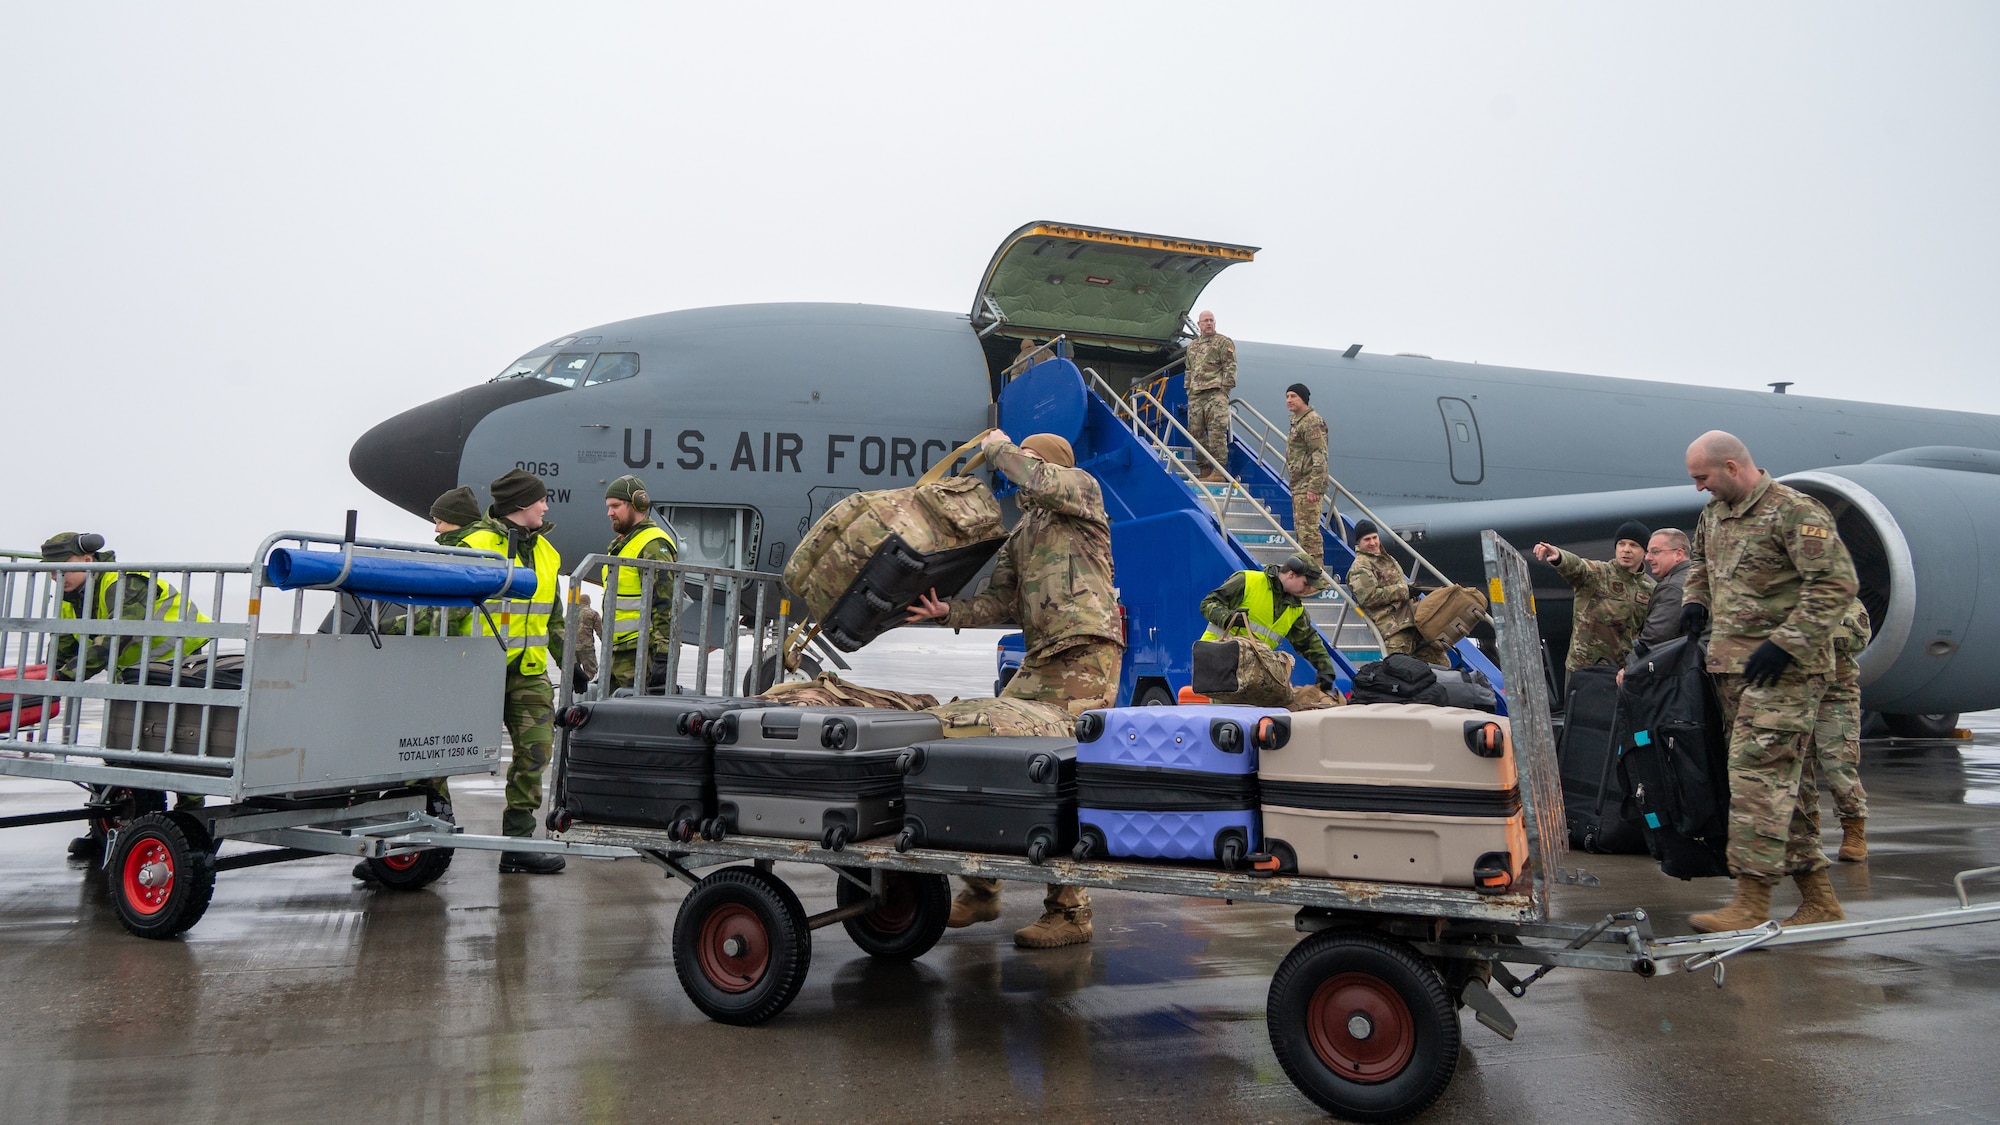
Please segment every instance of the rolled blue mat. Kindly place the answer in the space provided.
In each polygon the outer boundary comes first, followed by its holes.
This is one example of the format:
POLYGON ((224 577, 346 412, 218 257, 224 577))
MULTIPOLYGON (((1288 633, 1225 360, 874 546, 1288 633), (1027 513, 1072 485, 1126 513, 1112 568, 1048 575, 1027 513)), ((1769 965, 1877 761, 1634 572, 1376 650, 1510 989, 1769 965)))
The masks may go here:
MULTIPOLYGON (((501 595, 522 599, 532 598, 537 585, 535 571, 520 567, 509 568, 356 555, 346 577, 336 588, 343 592, 381 601, 438 606, 471 606, 501 595)), ((274 548, 264 566, 268 580, 281 590, 327 586, 340 574, 343 559, 340 552, 274 548)))

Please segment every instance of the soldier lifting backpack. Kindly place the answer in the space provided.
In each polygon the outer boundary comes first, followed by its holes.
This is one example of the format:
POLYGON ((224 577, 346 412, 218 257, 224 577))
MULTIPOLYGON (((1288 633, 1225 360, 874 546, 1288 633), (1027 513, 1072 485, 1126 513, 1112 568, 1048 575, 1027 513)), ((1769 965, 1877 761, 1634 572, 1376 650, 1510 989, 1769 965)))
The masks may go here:
POLYGON ((906 609, 928 590, 958 591, 998 552, 1006 533, 992 488, 969 473, 984 460, 976 438, 943 457, 909 488, 857 493, 839 500, 805 535, 787 563, 783 578, 830 642, 843 651, 854 651, 904 621, 906 609), (952 464, 968 453, 973 454, 958 474, 950 474, 952 464))

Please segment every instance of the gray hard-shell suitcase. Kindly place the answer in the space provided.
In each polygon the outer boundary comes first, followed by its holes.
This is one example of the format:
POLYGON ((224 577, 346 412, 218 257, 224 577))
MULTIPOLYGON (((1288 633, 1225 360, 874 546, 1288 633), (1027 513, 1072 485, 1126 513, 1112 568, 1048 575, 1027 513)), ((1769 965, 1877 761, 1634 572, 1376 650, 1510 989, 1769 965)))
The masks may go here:
MULTIPOLYGON (((225 759, 235 756, 240 714, 239 707, 219 704, 182 704, 116 699, 107 702, 103 745, 111 749, 167 752, 170 734, 173 754, 225 759), (202 744, 202 725, 207 720, 207 744, 202 744)), ((211 654, 203 651, 180 663, 177 684, 173 662, 157 662, 118 669, 116 679, 123 684, 240 691, 244 659, 242 653, 211 654)), ((186 768, 180 763, 164 761, 157 766, 149 762, 121 763, 139 768, 186 768)))
POLYGON ((1275 749, 1267 740, 1258 765, 1266 849, 1282 872, 1342 879, 1468 887, 1490 894, 1508 890, 1527 858, 1527 840, 1508 719, 1473 710, 1420 704, 1367 704, 1293 714, 1269 720, 1286 728, 1275 749))
POLYGON ((840 850, 847 842, 890 834, 903 825, 902 780, 898 760, 905 747, 943 737, 940 719, 929 713, 860 708, 779 708, 730 711, 715 724, 715 768, 718 816, 726 833, 815 840, 830 850, 840 850))
POLYGON ((1027 856, 1035 864, 1073 848, 1077 832, 1076 741, 1071 737, 988 736, 948 739, 914 745, 900 754, 905 804, 903 827, 895 842, 899 852, 919 846, 1027 856))

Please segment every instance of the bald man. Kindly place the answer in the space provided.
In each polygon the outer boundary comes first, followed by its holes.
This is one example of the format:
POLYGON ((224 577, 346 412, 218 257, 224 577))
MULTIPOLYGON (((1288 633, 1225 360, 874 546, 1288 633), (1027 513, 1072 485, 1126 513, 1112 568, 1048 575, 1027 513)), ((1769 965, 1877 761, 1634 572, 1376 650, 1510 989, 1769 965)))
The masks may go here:
POLYGON ((1689 445, 1685 466, 1696 487, 1712 495, 1695 525, 1686 580, 1680 632, 1692 636, 1711 629, 1706 666, 1715 677, 1729 731, 1730 825, 1727 860, 1736 882, 1734 900, 1719 910, 1692 916, 1696 931, 1719 932, 1756 927, 1769 919, 1772 888, 1787 874, 1797 883, 1804 901, 1785 926, 1839 920, 1845 915, 1828 879, 1819 835, 1817 791, 1805 766, 1814 725, 1834 667, 1833 638, 1858 589, 1855 568, 1828 512, 1819 502, 1771 479, 1754 461, 1740 438, 1713 430, 1689 445), (1802 777, 1816 790, 1802 797, 1802 777))

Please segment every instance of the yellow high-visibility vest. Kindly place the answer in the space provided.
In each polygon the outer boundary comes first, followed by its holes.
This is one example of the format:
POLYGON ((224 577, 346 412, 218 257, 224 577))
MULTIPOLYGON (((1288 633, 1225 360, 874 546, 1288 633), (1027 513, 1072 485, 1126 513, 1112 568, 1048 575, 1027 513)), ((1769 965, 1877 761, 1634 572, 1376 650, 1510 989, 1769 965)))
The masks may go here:
MULTIPOLYGON (((555 608, 561 556, 546 538, 538 535, 529 562, 536 575, 538 584, 530 598, 506 597, 489 600, 484 604, 508 653, 509 664, 518 662, 520 672, 529 676, 545 674, 548 664, 548 647, 550 619, 555 608)), ((486 527, 475 527, 464 539, 463 546, 508 555, 508 538, 486 527)))
MULTIPOLYGON (((184 605, 182 597, 169 583, 154 580, 150 574, 143 572, 97 572, 88 576, 96 583, 94 616, 99 620, 108 620, 118 616, 120 607, 113 604, 114 593, 122 583, 118 580, 153 582, 154 588, 153 621, 181 621, 184 605)), ((115 670, 143 662, 185 658, 207 645, 208 638, 198 637, 174 638, 156 637, 149 639, 133 638, 121 646, 113 666, 115 670)), ((60 617, 74 619, 79 617, 66 598, 61 604, 60 617)), ((197 608, 185 607, 191 611, 193 621, 204 622, 211 620, 197 608)), ((78 636, 79 644, 87 646, 91 638, 78 636)))
MULTIPOLYGON (((1290 629, 1304 613, 1303 605, 1294 606, 1274 616, 1275 599, 1270 577, 1261 570, 1242 571, 1245 583, 1242 609, 1249 620, 1249 631, 1231 630, 1234 634, 1253 636, 1275 649, 1286 640, 1290 629)), ((1223 639, 1212 624, 1201 639, 1206 642, 1223 639)))

